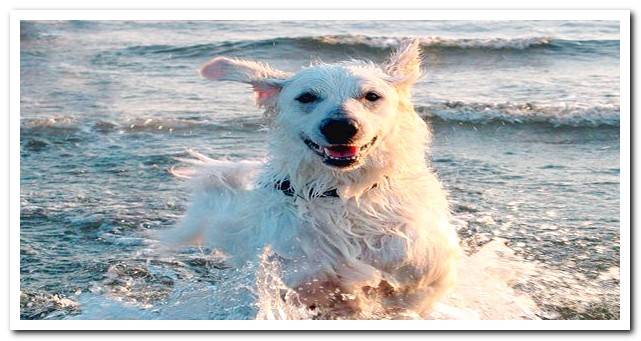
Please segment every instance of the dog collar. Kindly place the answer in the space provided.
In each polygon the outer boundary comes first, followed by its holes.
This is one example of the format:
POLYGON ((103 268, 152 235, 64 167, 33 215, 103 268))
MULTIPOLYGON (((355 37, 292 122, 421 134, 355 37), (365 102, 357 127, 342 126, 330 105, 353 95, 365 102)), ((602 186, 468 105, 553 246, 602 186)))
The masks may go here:
MULTIPOLYGON (((295 193, 294 189, 292 188, 289 179, 284 179, 286 180, 279 181, 274 184, 274 188, 281 191, 287 196, 291 197, 296 196, 303 198, 303 197, 295 193)), ((336 188, 325 192, 317 197, 323 198, 330 197, 338 198, 339 196, 336 188)), ((310 189, 310 194, 312 192, 310 189)))
MULTIPOLYGON (((282 192, 287 196, 292 197, 297 196, 301 198, 305 199, 303 196, 296 194, 290 183, 289 178, 281 181, 277 181, 274 185, 274 189, 278 190, 282 192)), ((332 189, 321 193, 323 194, 316 196, 319 198, 339 198, 338 194, 337 189, 332 189)), ((369 190, 376 188, 379 184, 374 184, 369 190)), ((311 194, 312 190, 310 190, 310 198, 311 194)))

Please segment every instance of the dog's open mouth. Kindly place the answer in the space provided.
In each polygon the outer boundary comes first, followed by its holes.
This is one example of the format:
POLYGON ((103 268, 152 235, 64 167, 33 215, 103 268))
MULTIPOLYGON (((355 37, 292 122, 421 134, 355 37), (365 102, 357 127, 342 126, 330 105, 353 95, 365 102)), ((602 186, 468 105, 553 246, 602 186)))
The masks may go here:
POLYGON ((318 155, 322 157, 325 164, 339 168, 343 168, 351 166, 359 162, 361 155, 369 149, 376 141, 378 137, 375 137, 369 142, 361 146, 344 144, 336 145, 320 146, 308 138, 303 136, 304 143, 313 151, 318 155))

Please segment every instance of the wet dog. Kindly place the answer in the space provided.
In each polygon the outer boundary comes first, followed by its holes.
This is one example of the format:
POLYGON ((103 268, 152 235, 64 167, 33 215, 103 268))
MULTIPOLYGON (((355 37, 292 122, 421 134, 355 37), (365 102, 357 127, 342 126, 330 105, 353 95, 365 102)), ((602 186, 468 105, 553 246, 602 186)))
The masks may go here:
POLYGON ((365 311, 377 309, 389 317, 425 316, 433 305, 452 285, 460 252, 457 236, 451 225, 447 199, 439 181, 426 161, 431 134, 425 122, 415 113, 411 101, 411 88, 421 75, 420 47, 417 41, 409 40, 403 43, 381 66, 369 61, 352 60, 333 64, 315 64, 293 73, 280 71, 258 62, 220 57, 215 58, 202 67, 201 75, 208 80, 241 82, 250 85, 269 123, 268 156, 265 162, 243 162, 215 161, 198 154, 193 154, 204 166, 195 177, 193 201, 173 239, 184 239, 198 236, 202 242, 227 254, 230 261, 238 264, 255 259, 266 246, 282 263, 284 283, 298 294, 301 302, 324 318, 362 318, 365 311))

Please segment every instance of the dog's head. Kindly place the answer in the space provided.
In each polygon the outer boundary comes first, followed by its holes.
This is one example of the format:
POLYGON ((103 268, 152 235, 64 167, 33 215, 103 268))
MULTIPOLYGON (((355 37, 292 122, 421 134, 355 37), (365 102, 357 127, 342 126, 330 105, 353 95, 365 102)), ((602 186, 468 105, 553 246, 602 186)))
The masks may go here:
POLYGON ((350 61, 333 64, 318 64, 307 67, 294 74, 279 71, 257 62, 219 57, 212 60, 202 67, 200 75, 211 80, 223 80, 247 83, 253 87, 258 105, 265 108, 268 116, 273 117, 273 126, 277 132, 280 145, 281 158, 288 157, 299 159, 303 162, 323 164, 334 172, 351 172, 373 162, 380 166, 391 151, 410 147, 388 137, 398 131, 399 122, 406 120, 402 115, 416 116, 409 101, 411 87, 421 75, 419 45, 417 40, 407 40, 381 65, 363 61, 350 61))

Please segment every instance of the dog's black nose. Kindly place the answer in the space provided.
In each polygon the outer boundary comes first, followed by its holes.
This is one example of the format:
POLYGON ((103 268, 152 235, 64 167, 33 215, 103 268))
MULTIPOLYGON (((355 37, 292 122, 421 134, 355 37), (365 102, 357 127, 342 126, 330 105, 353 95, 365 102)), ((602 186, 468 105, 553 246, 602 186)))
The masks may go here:
POLYGON ((347 144, 351 142, 354 137, 359 133, 359 125, 355 120, 347 118, 340 118, 338 119, 327 119, 323 121, 320 127, 320 130, 330 144, 347 144))

